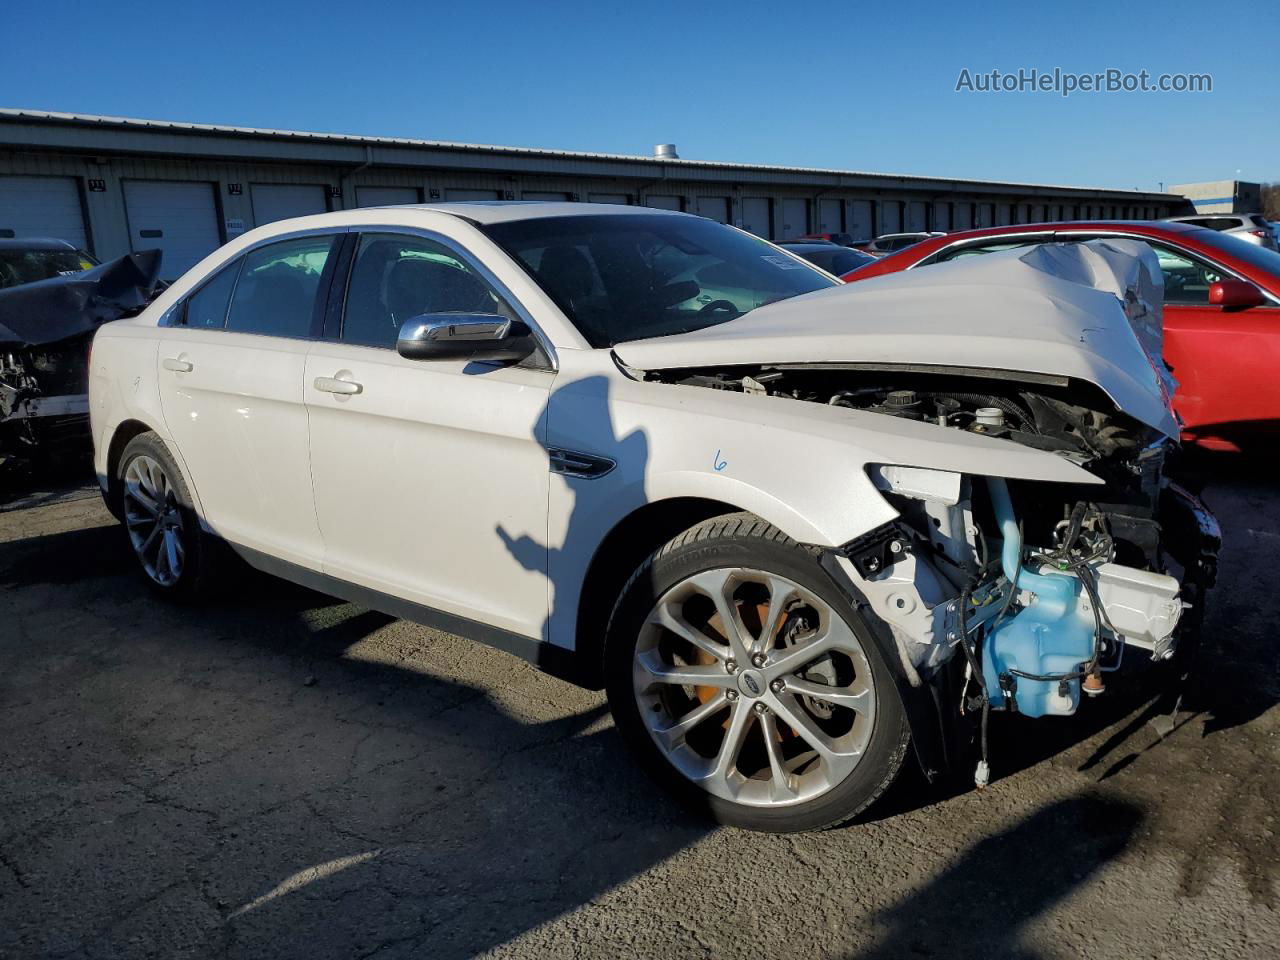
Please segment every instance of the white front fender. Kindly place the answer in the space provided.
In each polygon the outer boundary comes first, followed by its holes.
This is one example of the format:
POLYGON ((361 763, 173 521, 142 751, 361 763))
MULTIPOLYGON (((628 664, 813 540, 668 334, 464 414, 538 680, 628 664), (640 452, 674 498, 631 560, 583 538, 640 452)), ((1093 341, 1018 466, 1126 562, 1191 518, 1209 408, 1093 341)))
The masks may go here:
POLYGON ((581 583, 600 543, 618 523, 645 504, 677 498, 709 498, 756 514, 799 542, 834 548, 898 516, 867 476, 867 464, 881 463, 1048 482, 1101 483, 1093 475, 1059 457, 1008 442, 923 423, 789 399, 629 380, 617 374, 588 376, 558 385, 552 392, 547 446, 614 461, 615 466, 601 477, 554 476, 549 497, 549 563, 553 597, 548 640, 572 647, 581 583))

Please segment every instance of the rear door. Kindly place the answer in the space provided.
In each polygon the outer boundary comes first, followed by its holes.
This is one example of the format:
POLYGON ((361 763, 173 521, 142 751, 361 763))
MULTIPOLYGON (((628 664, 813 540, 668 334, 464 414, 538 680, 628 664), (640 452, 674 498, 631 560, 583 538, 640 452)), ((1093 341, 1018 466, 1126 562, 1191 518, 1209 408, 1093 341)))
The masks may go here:
POLYGON ((329 337, 313 346, 306 362, 305 380, 315 512, 325 543, 324 571, 333 576, 437 610, 541 640, 548 611, 547 551, 548 455, 544 447, 547 403, 554 374, 549 368, 488 364, 459 360, 408 360, 394 349, 402 322, 427 312, 498 312, 513 316, 513 299, 467 253, 441 235, 362 233, 350 268, 344 308, 331 315, 329 337), (332 392, 337 380, 347 392, 332 392))
POLYGON ((323 550, 313 502, 303 388, 306 350, 321 328, 324 300, 343 234, 313 233, 256 247, 215 273, 169 314, 169 325, 161 328, 158 379, 165 422, 194 483, 208 526, 231 542, 313 569, 319 569, 323 550))

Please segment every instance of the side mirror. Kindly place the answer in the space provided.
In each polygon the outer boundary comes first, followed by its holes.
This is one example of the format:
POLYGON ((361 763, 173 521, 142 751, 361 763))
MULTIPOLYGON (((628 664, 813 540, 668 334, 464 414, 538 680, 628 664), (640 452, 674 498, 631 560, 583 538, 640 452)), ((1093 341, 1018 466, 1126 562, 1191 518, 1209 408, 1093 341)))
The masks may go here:
POLYGON ((419 315, 406 321, 400 329, 397 342, 397 352, 404 357, 417 360, 464 359, 495 361, 519 361, 531 354, 537 345, 526 324, 495 314, 441 313, 419 315))
POLYGON ((1208 292, 1208 300, 1211 305, 1240 309, 1261 306, 1266 302, 1261 290, 1250 282, 1234 279, 1226 279, 1211 283, 1208 292))

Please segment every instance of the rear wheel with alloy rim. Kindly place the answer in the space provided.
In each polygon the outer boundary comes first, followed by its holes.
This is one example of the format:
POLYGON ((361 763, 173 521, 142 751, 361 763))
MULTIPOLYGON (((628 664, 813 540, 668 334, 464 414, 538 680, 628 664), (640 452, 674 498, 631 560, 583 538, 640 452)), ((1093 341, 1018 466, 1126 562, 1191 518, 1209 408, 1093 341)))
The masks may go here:
POLYGON ((210 539, 201 529, 188 489, 169 450, 154 433, 143 433, 129 442, 121 458, 118 477, 121 517, 136 559, 149 585, 163 595, 181 599, 192 598, 206 588, 211 575, 212 544, 210 539))
POLYGON ((875 800, 899 772, 910 736, 892 675, 852 603, 816 562, 815 556, 751 514, 738 514, 709 520, 675 538, 650 557, 630 580, 611 619, 606 648, 606 670, 610 701, 620 730, 651 772, 675 793, 725 823, 774 831, 816 829, 849 819, 875 800))

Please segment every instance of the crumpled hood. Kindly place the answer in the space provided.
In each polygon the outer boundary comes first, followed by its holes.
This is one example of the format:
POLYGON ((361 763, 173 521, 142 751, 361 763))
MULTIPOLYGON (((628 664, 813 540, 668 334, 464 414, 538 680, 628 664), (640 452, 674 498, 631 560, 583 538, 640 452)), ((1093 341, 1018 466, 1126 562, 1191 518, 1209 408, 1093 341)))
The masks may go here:
POLYGON ((139 311, 155 296, 162 253, 157 249, 129 254, 87 270, 0 290, 0 346, 20 348, 44 346, 93 332, 102 324, 139 311))
POLYGON ((1173 384, 1161 359, 1162 276, 1155 255, 1146 244, 1122 239, 1082 243, 1050 244, 971 257, 825 290, 762 307, 735 320, 695 332, 623 343, 613 349, 626 367, 648 370, 717 366, 828 363, 895 366, 918 365, 1019 372, 1085 380, 1096 384, 1128 415, 1175 438, 1179 431, 1170 404, 1173 384))

